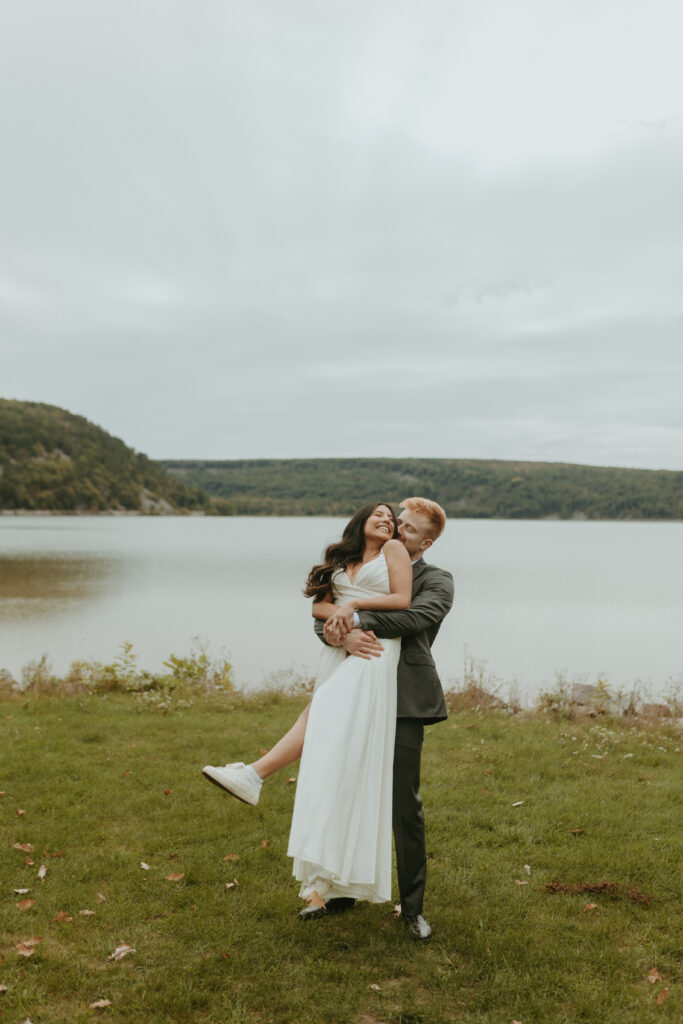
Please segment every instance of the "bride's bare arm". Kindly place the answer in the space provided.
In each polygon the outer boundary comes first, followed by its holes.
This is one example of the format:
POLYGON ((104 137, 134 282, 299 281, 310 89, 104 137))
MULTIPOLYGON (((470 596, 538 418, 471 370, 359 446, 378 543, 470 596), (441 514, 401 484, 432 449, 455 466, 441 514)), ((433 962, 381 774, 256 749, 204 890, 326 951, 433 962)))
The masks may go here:
POLYGON ((312 608, 312 614, 315 619, 326 620, 336 612, 339 608, 332 601, 332 594, 328 591, 322 600, 313 603, 312 608))

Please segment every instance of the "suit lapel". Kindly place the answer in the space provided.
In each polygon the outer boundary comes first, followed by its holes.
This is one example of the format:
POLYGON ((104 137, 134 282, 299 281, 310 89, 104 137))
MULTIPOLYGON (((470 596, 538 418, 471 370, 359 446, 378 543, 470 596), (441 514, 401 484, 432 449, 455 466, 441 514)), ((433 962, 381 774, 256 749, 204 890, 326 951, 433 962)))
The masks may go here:
POLYGON ((422 573, 426 567, 426 564, 421 557, 413 566, 413 587, 412 585, 413 595, 414 595, 417 583, 422 573))

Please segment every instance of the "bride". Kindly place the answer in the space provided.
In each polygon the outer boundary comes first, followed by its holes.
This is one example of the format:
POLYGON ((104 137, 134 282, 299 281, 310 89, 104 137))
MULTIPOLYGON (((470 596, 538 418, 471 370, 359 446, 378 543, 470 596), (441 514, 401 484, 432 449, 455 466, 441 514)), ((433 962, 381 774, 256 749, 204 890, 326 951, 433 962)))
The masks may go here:
MULTIPOLYGON (((326 646, 322 653, 309 714, 299 772, 288 851, 294 860, 293 874, 301 884, 300 895, 312 907, 323 907, 329 899, 350 898, 378 902, 391 899, 392 770, 396 721, 396 685, 401 639, 384 640, 382 656, 367 660, 348 656, 342 647, 326 646)), ((353 627, 356 610, 393 610, 411 606, 412 570, 409 555, 397 536, 397 520, 392 508, 383 502, 361 508, 346 525, 341 541, 327 546, 323 563, 311 569, 304 594, 313 598, 313 617, 324 620, 339 639, 353 627)))

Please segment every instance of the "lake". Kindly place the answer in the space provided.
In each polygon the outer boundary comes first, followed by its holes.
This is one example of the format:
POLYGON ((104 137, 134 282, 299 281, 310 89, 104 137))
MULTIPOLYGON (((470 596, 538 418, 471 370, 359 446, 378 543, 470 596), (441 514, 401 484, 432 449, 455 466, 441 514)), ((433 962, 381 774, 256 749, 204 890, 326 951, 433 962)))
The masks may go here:
MULTIPOLYGON (((194 637, 202 637, 213 655, 228 654, 234 666, 237 684, 247 689, 261 686, 281 669, 313 675, 320 645, 313 633, 309 602, 300 594, 307 573, 328 542, 339 537, 345 520, 328 518, 269 518, 0 516, 0 665, 19 678, 21 667, 47 653, 54 669, 62 673, 73 659, 111 661, 125 641, 133 644, 142 668, 159 669, 169 654, 188 654, 194 637)), ((444 684, 462 676, 465 653, 485 664, 486 671, 527 700, 554 683, 558 672, 573 681, 592 682, 605 678, 616 691, 640 683, 655 699, 683 674, 683 523, 646 523, 452 520, 427 558, 455 575, 455 604, 433 648, 444 684)))

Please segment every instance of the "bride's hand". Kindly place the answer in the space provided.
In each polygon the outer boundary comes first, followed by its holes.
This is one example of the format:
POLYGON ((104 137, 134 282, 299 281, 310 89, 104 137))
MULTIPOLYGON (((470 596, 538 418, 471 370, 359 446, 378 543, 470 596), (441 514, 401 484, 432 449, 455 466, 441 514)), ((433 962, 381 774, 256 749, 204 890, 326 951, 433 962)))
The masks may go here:
POLYGON ((343 638, 353 627, 353 619, 355 608, 352 602, 344 602, 337 610, 327 621, 325 628, 340 642, 343 638))
POLYGON ((324 638, 328 645, 338 647, 342 645, 342 640, 338 635, 337 630, 332 627, 330 619, 326 619, 324 627, 324 638))

